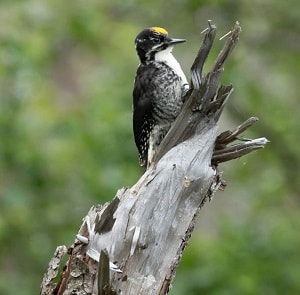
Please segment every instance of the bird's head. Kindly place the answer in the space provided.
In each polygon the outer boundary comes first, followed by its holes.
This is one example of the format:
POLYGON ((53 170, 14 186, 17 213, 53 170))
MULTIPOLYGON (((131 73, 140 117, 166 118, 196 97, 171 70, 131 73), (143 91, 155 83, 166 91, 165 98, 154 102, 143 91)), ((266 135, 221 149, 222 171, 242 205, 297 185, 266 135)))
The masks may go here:
POLYGON ((185 42, 185 39, 176 39, 169 37, 168 32, 164 28, 158 27, 152 27, 142 30, 137 36, 135 40, 135 45, 137 53, 140 59, 141 63, 145 63, 151 61, 155 59, 155 54, 168 48, 172 47, 176 44, 185 42))

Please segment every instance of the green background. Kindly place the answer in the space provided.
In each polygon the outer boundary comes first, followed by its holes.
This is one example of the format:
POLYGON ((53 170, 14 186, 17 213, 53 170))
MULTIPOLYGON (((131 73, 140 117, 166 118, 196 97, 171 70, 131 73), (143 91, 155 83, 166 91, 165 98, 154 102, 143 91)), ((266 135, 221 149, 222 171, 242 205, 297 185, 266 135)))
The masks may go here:
MULTIPOLYGON (((92 205, 111 200, 119 187, 134 185, 142 172, 138 164, 137 152, 133 141, 131 121, 133 80, 138 63, 134 47, 134 39, 137 33, 145 27, 156 26, 166 27, 173 37, 189 39, 187 43, 177 46, 174 52, 187 74, 203 37, 200 33, 207 25, 207 20, 212 19, 218 27, 217 38, 227 33, 237 19, 242 27, 241 41, 225 67, 223 83, 232 83, 235 90, 221 119, 220 130, 234 127, 250 116, 258 116, 261 120, 245 135, 252 138, 266 136, 271 142, 266 148, 236 161, 221 165, 228 186, 224 192, 217 192, 215 198, 201 210, 195 231, 180 265, 171 294, 212 294, 216 295, 239 294, 300 294, 299 173, 300 158, 299 139, 300 5, 298 0, 281 1, 277 0, 209 1, 188 0, 154 1, 120 0, 27 1, 1 0, 0 5, 0 254, 0 294, 12 294, 25 295, 38 294, 42 277, 57 245, 72 243, 83 218, 92 205)), ((217 40, 207 66, 206 71, 224 42, 217 40)))

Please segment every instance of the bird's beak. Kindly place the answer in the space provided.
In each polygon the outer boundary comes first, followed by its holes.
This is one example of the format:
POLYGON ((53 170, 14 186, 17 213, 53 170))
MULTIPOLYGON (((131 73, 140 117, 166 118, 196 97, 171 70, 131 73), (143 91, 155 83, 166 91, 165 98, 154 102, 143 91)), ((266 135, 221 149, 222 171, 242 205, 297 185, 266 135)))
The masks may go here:
POLYGON ((169 38, 168 41, 168 45, 172 45, 186 42, 186 39, 181 39, 169 38))

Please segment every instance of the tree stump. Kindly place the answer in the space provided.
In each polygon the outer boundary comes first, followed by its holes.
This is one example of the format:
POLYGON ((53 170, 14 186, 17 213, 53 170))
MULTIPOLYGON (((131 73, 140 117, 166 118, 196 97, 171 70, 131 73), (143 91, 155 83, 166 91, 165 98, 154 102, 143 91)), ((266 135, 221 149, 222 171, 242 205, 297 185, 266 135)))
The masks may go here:
POLYGON ((207 29, 203 31, 205 36, 191 70, 191 86, 185 98, 183 109, 160 146, 152 164, 133 187, 120 189, 113 200, 109 203, 93 206, 85 217, 73 245, 68 249, 64 246, 58 246, 41 285, 41 294, 167 294, 169 290, 184 249, 194 229, 195 217, 206 200, 210 200, 216 191, 225 186, 218 169, 218 164, 240 157, 254 150, 262 148, 268 142, 266 138, 238 140, 238 136, 258 120, 253 116, 232 131, 225 131, 218 135, 217 124, 226 102, 233 90, 232 86, 219 86, 225 62, 238 41, 241 28, 237 22, 227 36, 227 41, 208 74, 202 74, 203 66, 212 47, 217 28, 209 21, 207 29), (69 254, 68 261, 59 275, 58 269, 64 256, 69 254), (53 282, 59 276, 58 284, 53 282))

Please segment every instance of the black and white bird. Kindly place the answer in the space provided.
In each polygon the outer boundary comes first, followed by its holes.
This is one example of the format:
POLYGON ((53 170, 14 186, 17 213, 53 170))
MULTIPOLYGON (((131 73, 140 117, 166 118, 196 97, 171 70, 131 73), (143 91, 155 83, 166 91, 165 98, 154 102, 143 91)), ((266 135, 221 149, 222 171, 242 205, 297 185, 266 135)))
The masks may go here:
POLYGON ((135 142, 138 149, 140 165, 142 166, 149 167, 158 148, 163 139, 166 135, 174 121, 180 112, 183 104, 183 97, 189 87, 185 76, 180 65, 172 54, 172 49, 175 44, 182 43, 186 41, 185 39, 176 39, 169 37, 168 32, 163 28, 155 27, 145 29, 136 36, 135 43, 137 54, 140 60, 140 64, 137 70, 134 84, 133 97, 133 127, 135 142))

